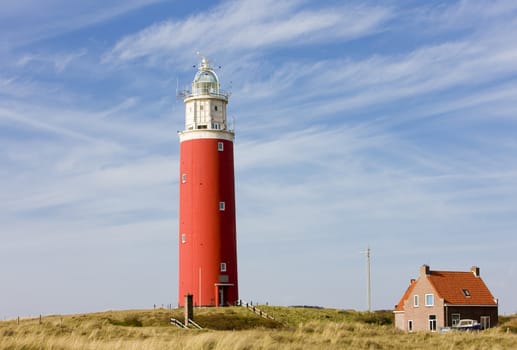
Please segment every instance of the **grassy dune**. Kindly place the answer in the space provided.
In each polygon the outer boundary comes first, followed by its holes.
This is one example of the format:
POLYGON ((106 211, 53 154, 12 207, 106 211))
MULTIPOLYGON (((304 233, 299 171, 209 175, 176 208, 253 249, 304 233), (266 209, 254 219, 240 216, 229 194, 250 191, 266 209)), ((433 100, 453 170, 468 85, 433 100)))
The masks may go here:
POLYGON ((244 350, 261 349, 466 349, 517 349, 517 317, 503 319, 503 325, 487 331, 472 333, 455 333, 440 334, 420 333, 406 334, 395 330, 391 324, 390 312, 380 312, 373 314, 339 310, 273 307, 262 308, 277 317, 275 321, 262 319, 243 308, 229 308, 209 308, 196 310, 196 321, 206 328, 202 330, 185 330, 169 325, 169 317, 182 318, 182 310, 146 310, 114 311, 81 315, 53 316, 31 319, 0 322, 0 349, 24 350, 43 349, 61 350, 68 349, 217 349, 225 350, 238 349, 244 350))

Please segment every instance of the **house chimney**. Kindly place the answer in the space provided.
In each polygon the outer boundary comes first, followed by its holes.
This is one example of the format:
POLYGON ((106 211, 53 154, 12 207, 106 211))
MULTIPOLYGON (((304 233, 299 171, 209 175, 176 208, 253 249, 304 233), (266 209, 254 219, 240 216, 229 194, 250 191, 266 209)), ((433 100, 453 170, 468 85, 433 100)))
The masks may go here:
POLYGON ((416 282, 416 280, 412 278, 411 280, 410 278, 410 285, 416 282))
POLYGON ((480 277, 480 268, 476 266, 472 266, 471 268, 471 272, 477 277, 480 277))
POLYGON ((420 275, 426 275, 426 276, 430 275, 430 268, 429 266, 424 264, 420 268, 420 275))

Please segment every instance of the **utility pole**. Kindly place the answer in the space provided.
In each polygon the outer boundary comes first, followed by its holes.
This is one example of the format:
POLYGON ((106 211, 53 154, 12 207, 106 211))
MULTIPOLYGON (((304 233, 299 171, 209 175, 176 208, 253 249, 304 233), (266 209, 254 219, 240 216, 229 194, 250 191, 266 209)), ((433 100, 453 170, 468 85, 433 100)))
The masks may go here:
POLYGON ((367 298, 368 312, 371 312, 371 268, 370 270, 371 250, 369 246, 365 252, 366 259, 367 285, 367 298))

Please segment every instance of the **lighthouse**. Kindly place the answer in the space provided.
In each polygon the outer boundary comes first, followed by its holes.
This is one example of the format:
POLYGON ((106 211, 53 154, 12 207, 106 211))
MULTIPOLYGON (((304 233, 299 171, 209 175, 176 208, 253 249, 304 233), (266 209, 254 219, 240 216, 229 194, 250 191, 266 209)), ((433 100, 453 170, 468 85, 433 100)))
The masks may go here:
POLYGON ((201 62, 195 75, 190 90, 182 92, 185 106, 185 129, 179 133, 180 148, 179 185, 179 283, 178 306, 184 306, 184 295, 192 295, 194 306, 224 306, 234 304, 238 299, 237 256, 235 205, 234 158, 233 151, 234 131, 229 127, 227 119, 227 107, 229 94, 221 90, 218 77, 207 58, 201 55, 201 62))

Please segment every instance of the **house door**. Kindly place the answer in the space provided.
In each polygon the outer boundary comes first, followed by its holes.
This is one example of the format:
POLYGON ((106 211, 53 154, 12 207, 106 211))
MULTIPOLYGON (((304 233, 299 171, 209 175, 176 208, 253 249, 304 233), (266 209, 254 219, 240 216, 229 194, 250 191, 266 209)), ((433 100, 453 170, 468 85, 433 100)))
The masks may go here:
POLYGON ((436 331, 437 325, 436 315, 429 315, 428 321, 429 323, 429 330, 433 332, 436 331))
POLYGON ((480 319, 480 323, 481 329, 486 329, 490 328, 490 317, 488 316, 481 316, 480 319))

